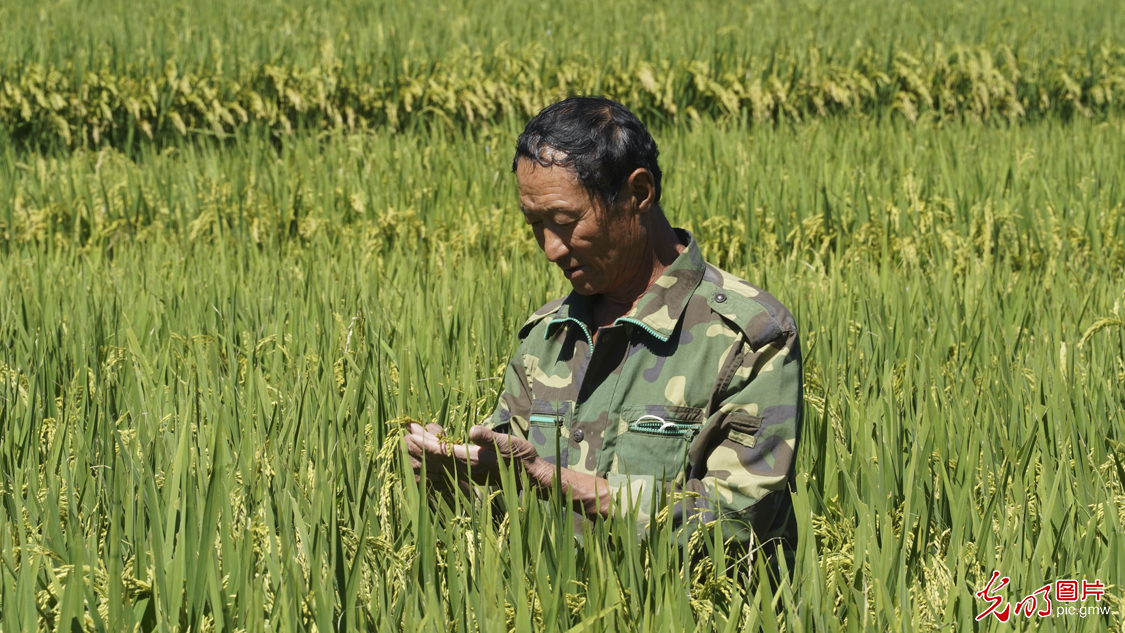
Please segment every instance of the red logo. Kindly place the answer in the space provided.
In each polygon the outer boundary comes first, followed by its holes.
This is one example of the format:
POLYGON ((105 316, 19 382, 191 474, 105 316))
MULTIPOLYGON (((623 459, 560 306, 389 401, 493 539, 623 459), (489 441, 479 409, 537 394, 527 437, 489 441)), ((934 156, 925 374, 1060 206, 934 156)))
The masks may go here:
POLYGON ((1071 579, 1059 579, 1055 581, 1055 592, 1057 600, 1061 602, 1076 602, 1079 598, 1079 581, 1071 579))
MULTIPOLYGON (((1048 583, 1025 597, 1015 605, 1014 615, 1029 618, 1033 616, 1044 617, 1063 615, 1078 615, 1109 614, 1108 608, 1070 606, 1069 603, 1084 602, 1091 597, 1099 603, 1105 593, 1106 587, 1099 578, 1093 581, 1069 579, 1058 579, 1052 583, 1048 583), (1058 606, 1053 605, 1050 594, 1053 588, 1058 606)), ((999 571, 993 571, 987 585, 974 595, 990 604, 976 618, 977 622, 991 615, 1001 622, 1008 622, 1012 614, 1012 604, 1004 604, 1004 599, 998 592, 1006 587, 1010 581, 1009 577, 1002 577, 999 571)))
POLYGON ((994 615, 1000 622, 1007 622, 1010 617, 1010 613, 1011 605, 1006 605, 1003 611, 998 611, 999 607, 1003 602, 1002 596, 992 594, 996 580, 1000 578, 1001 583, 994 590, 1002 589, 1008 584, 1010 579, 1007 577, 999 578, 1001 573, 997 571, 993 571, 992 576, 985 588, 975 594, 978 598, 982 598, 992 604, 987 609, 976 617, 977 622, 983 619, 990 615, 994 615))
POLYGON ((1033 612, 1042 617, 1051 615, 1051 602, 1049 596, 1052 585, 1048 584, 1037 590, 1018 603, 1014 614, 1019 615, 1023 614, 1026 617, 1031 617, 1033 612), (1040 595, 1042 597, 1043 605, 1040 609, 1038 605, 1040 595))
POLYGON ((1093 596, 1096 601, 1100 601, 1105 591, 1105 585, 1099 580, 1095 579, 1094 583, 1087 583, 1084 579, 1082 582, 1082 600, 1085 601, 1089 596, 1093 596))

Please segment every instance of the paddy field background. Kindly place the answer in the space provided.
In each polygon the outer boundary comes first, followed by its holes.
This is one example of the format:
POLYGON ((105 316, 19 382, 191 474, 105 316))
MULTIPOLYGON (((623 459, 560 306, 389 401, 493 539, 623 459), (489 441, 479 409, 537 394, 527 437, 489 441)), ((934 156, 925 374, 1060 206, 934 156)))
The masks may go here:
POLYGON ((1125 615, 1125 17, 1111 1, 936 3, 908 2, 574 3, 455 2, 438 5, 276 2, 17 2, 0 9, 0 630, 346 630, 447 631, 566 630, 1123 630, 1125 615), (530 312, 568 288, 540 253, 516 206, 511 158, 517 133, 537 109, 569 93, 606 93, 633 107, 658 140, 665 175, 663 206, 674 224, 693 230, 710 262, 766 288, 793 310, 802 333, 806 401, 795 497, 802 540, 790 581, 772 588, 759 564, 736 576, 715 531, 700 531, 685 549, 660 520, 641 539, 627 517, 598 523, 576 548, 566 512, 501 487, 489 502, 431 503, 401 464, 397 440, 405 418, 442 422, 458 432, 489 414, 520 325, 530 312), (1105 582, 1107 614, 975 620, 988 604, 976 596, 995 569, 1011 579, 1000 595, 1013 604, 1058 577, 1105 582))

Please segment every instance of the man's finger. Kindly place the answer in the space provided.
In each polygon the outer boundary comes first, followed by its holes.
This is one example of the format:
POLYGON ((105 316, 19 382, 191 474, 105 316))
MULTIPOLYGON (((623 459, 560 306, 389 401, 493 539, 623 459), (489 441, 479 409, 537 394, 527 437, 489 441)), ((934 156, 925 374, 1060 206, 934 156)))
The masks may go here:
POLYGON ((500 435, 494 432, 490 429, 481 425, 475 425, 470 428, 468 435, 469 441, 476 445, 491 448, 496 443, 500 435))
POLYGON ((426 425, 425 426, 425 430, 430 433, 436 435, 441 435, 444 431, 443 427, 435 423, 431 423, 426 425))
POLYGON ((443 445, 442 441, 438 436, 416 425, 416 431, 404 437, 409 449, 413 453, 416 447, 417 454, 428 453, 432 455, 440 455, 444 456, 448 454, 443 445))
POLYGON ((473 462, 477 461, 481 447, 473 444, 452 444, 449 448, 447 455, 461 462, 473 462))
POLYGON ((493 450, 499 454, 508 457, 512 457, 512 436, 504 433, 498 433, 484 426, 476 425, 471 428, 469 432, 469 440, 474 444, 483 448, 493 450))
POLYGON ((423 444, 416 435, 408 435, 403 438, 403 442, 405 443, 409 455, 413 458, 421 455, 424 451, 423 444))

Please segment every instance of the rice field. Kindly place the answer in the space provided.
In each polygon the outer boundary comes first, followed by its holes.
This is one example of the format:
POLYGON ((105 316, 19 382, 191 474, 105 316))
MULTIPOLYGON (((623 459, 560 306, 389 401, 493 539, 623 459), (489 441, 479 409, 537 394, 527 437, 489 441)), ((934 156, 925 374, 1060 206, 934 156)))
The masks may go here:
POLYGON ((62 0, 51 9, 22 0, 0 9, 0 138, 35 152, 109 146, 131 153, 144 144, 172 145, 186 139, 229 140, 265 132, 275 135, 438 128, 446 132, 527 120, 546 105, 573 93, 603 94, 630 104, 654 125, 689 125, 703 118, 756 123, 802 122, 824 117, 901 118, 916 124, 958 120, 1013 123, 1024 120, 1121 117, 1125 104, 1125 27, 1116 6, 1101 0, 944 6, 911 1, 842 3, 806 2, 799 9, 780 2, 715 3, 701 10, 683 4, 624 1, 607 8, 596 2, 505 4, 466 0, 420 11, 401 1, 369 6, 352 3, 261 2, 234 12, 217 3, 156 0, 137 16, 130 3, 100 0, 94 13, 62 0))
MULTIPOLYGON (((1014 117, 949 112, 911 120, 898 109, 874 109, 765 119, 713 111, 675 118, 638 108, 661 148, 666 213, 697 236, 708 260, 769 290, 793 310, 803 336, 806 405, 795 498, 801 541, 790 581, 771 586, 763 566, 734 567, 716 530, 699 531, 685 548, 659 517, 640 539, 628 516, 594 524, 577 547, 566 508, 518 495, 513 480, 477 499, 436 502, 414 483, 397 441, 405 419, 442 422, 457 432, 490 414, 518 328, 530 312, 569 288, 542 256, 519 214, 510 162, 524 110, 448 122, 280 128, 251 123, 225 134, 137 134, 28 144, 4 121, 0 129, 0 630, 167 631, 646 631, 1125 630, 1125 121, 1119 106, 1014 117), (998 594, 1011 606, 1055 579, 1102 580, 1105 613, 975 619, 989 604, 978 596, 995 569, 1011 580, 998 594)), ((850 69, 866 48, 1009 47, 1032 66, 1072 51, 1120 46, 1121 14, 1102 2, 965 3, 751 3, 702 11, 658 2, 642 23, 639 2, 524 5, 464 2, 412 11, 403 4, 264 2, 233 11, 219 4, 155 2, 135 21, 133 3, 102 0, 89 16, 75 3, 3 5, 0 20, 0 84, 29 63, 142 77, 170 62, 197 74, 282 63, 313 69, 327 46, 357 65, 430 59, 539 43, 549 66, 724 59, 752 65, 774 53, 797 60, 816 46, 850 69)))

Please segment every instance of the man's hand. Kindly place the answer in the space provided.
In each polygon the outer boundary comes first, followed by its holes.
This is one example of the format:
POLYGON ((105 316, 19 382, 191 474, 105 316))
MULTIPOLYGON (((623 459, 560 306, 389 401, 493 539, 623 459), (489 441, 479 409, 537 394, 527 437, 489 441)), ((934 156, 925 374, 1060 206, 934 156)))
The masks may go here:
POLYGON ((425 478, 438 484, 468 482, 482 485, 499 482, 500 464, 502 460, 526 471, 533 485, 551 485, 553 467, 539 457, 531 443, 526 440, 506 434, 496 433, 486 427, 478 425, 470 427, 467 444, 452 444, 442 439, 445 430, 437 424, 430 424, 425 427, 412 423, 408 428, 409 434, 404 438, 416 478, 425 478))
POLYGON ((445 432, 438 424, 430 424, 425 427, 412 423, 404 439, 416 478, 431 481, 440 490, 462 487, 471 482, 479 485, 495 484, 500 481, 500 462, 504 461, 525 471, 531 484, 542 496, 551 492, 556 472, 559 476, 561 492, 571 496, 575 510, 590 517, 611 515, 613 505, 611 491, 607 480, 592 475, 556 467, 539 457, 533 445, 527 440, 507 434, 497 433, 479 424, 470 428, 467 444, 450 444, 440 438, 445 432))

